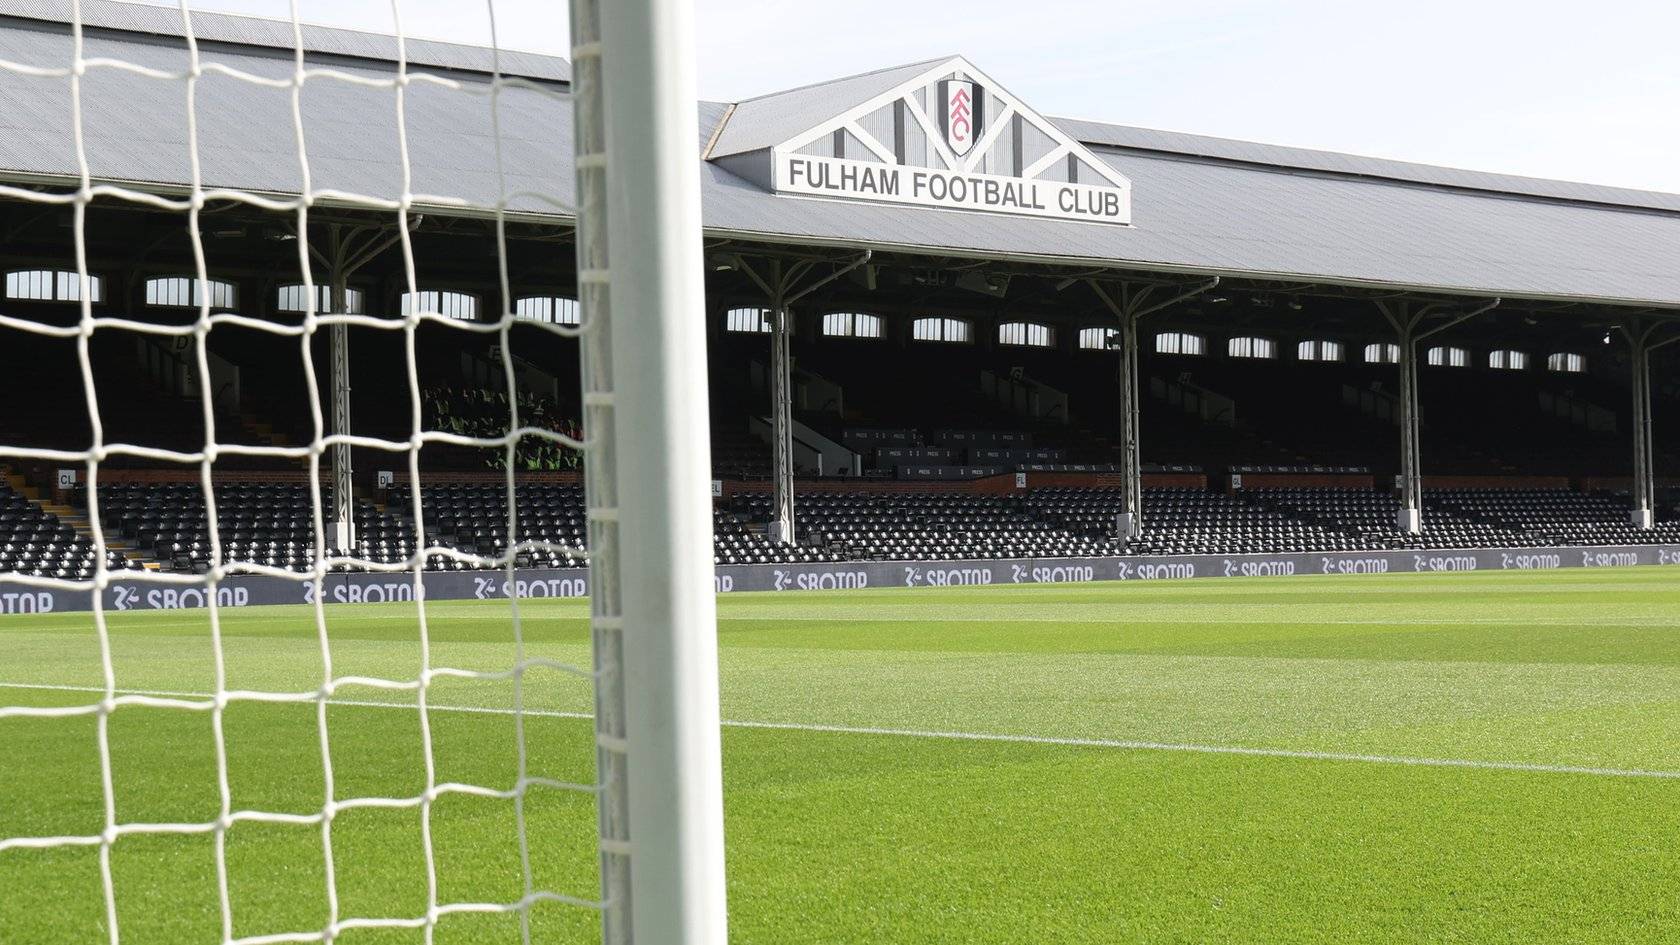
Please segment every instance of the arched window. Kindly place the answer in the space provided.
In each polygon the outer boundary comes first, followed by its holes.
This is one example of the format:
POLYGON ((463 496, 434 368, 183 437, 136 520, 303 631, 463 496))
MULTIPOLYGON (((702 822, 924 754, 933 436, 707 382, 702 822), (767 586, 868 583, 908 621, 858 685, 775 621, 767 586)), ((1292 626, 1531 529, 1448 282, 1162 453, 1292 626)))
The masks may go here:
POLYGON ((771 313, 769 309, 759 308, 735 308, 726 312, 726 331, 738 333, 768 333, 772 332, 771 313))
POLYGON ((971 323, 962 319, 947 317, 922 317, 915 320, 912 326, 912 338, 916 341, 955 343, 971 343, 973 339, 971 323))
POLYGON ((1366 346, 1364 350, 1364 363, 1383 364, 1393 364, 1398 363, 1400 351, 1398 344, 1388 343, 1374 343, 1366 346))
POLYGON ((576 299, 554 296, 532 296, 516 299, 513 315, 516 319, 555 324, 574 326, 581 324, 579 304, 576 299))
POLYGON ((1054 338, 1052 329, 1046 325, 1028 322, 1006 322, 998 325, 998 343, 1002 345, 1040 347, 1052 347, 1054 338))
POLYGON ((477 320, 478 297, 468 293, 452 290, 421 290, 416 293, 403 293, 400 302, 400 311, 404 316, 416 313, 434 312, 450 319, 469 321, 477 320))
POLYGON ((145 284, 146 304, 163 307, 200 307, 208 294, 210 308, 229 309, 237 307, 237 289, 232 283, 219 280, 200 280, 194 277, 171 276, 148 279, 145 284))
POLYGON ((1228 356, 1234 358, 1265 359, 1276 359, 1278 355, 1277 345, 1274 340, 1257 337, 1235 337, 1228 340, 1227 350, 1228 356))
MULTIPOLYGON (((82 300, 82 278, 78 272, 62 270, 20 270, 7 273, 5 290, 7 298, 21 300, 78 302, 82 300)), ((89 274, 86 281, 90 289, 89 302, 98 303, 104 302, 103 277, 89 274)))
POLYGON ((1337 341, 1325 340, 1307 340, 1299 343, 1297 347, 1297 357, 1300 361, 1323 362, 1341 362, 1345 357, 1343 344, 1337 341))
POLYGON ((1119 346, 1118 329, 1103 327, 1087 327, 1081 329, 1078 336, 1078 348, 1088 350, 1112 350, 1119 346))
POLYGON ((1488 363, 1490 368, 1501 370, 1525 370, 1528 366, 1528 355, 1524 352, 1507 349, 1501 349, 1490 352, 1488 363))
POLYGON ((1161 354, 1190 355, 1204 355, 1206 351, 1205 337, 1197 334, 1182 332, 1163 332, 1155 335, 1155 352, 1161 354))
POLYGON ((1429 349, 1426 354, 1427 364, 1431 366, 1442 366, 1456 368, 1469 367, 1470 357, 1468 350, 1460 347, 1446 346, 1437 346, 1429 349))
POLYGON ((1547 368, 1551 371, 1565 373, 1581 373, 1585 371, 1585 360, 1583 355, 1576 353, 1561 352, 1552 354, 1548 357, 1547 368))
MULTIPOLYGON (((305 312, 308 294, 305 286, 301 284, 279 286, 276 310, 283 312, 305 312)), ((346 287, 345 294, 349 314, 365 314, 364 295, 360 289, 346 287)), ((332 311, 331 287, 318 284, 314 287, 316 291, 316 313, 328 313, 332 311)))
POLYGON ((860 313, 837 312, 825 314, 822 323, 822 332, 823 336, 878 339, 884 336, 883 320, 877 315, 860 313))

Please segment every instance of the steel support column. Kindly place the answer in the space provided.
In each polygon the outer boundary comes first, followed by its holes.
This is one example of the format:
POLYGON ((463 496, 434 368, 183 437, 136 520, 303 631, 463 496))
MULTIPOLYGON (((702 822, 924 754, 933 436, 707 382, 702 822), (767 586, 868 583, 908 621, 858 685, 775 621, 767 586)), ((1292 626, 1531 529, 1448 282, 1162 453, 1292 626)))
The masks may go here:
POLYGON ((1140 404, 1137 317, 1136 312, 1123 312, 1118 315, 1119 327, 1115 336, 1119 347, 1118 367, 1122 493, 1122 508, 1117 521, 1117 534, 1128 543, 1142 533, 1140 404))
POLYGON ((1404 324, 1398 332, 1398 366, 1400 381, 1401 415, 1400 504, 1396 525, 1398 529, 1409 534, 1419 534, 1422 529, 1422 491, 1418 377, 1414 324, 1404 324))
POLYGON ((1441 303, 1424 304, 1414 309, 1411 302, 1403 300, 1377 300, 1375 304, 1395 331, 1398 351, 1397 362, 1399 376, 1401 407, 1401 452, 1399 478, 1400 504, 1395 525, 1401 532, 1418 535, 1423 530, 1420 416, 1417 347, 1422 341, 1498 307, 1501 300, 1496 299, 1466 313, 1451 315, 1441 303), (1423 326, 1435 316, 1445 316, 1445 320, 1423 331, 1423 326))
POLYGON ((789 544, 796 543, 794 503, 792 436, 792 393, 790 331, 791 313, 783 298, 779 296, 773 300, 770 312, 771 330, 770 386, 771 400, 773 499, 768 534, 772 540, 789 544))
POLYGON ((1634 350, 1632 358, 1632 377, 1634 452, 1634 467, 1631 521, 1639 529, 1651 529, 1654 524, 1654 477, 1652 448, 1651 403, 1649 379, 1649 351, 1641 344, 1634 350))
POLYGON ((781 259, 769 259, 766 273, 759 273, 742 257, 736 258, 740 268, 766 294, 771 331, 770 382, 772 443, 772 510, 767 532, 771 540, 791 544, 796 543, 794 483, 791 356, 792 303, 865 264, 873 257, 867 249, 861 256, 806 285, 794 288, 818 263, 804 259, 784 268, 781 259))
MULTIPOLYGON (((336 442, 332 450, 332 521, 333 548, 343 553, 353 553, 356 541, 354 515, 353 466, 351 446, 348 442, 336 442)), ((352 429, 350 363, 348 325, 335 322, 329 331, 332 417, 331 434, 349 435, 352 429)), ((345 314, 347 310, 344 278, 335 274, 331 290, 331 314, 345 314)))
POLYGON ((1140 382, 1138 326, 1143 317, 1213 289, 1220 282, 1217 277, 1188 291, 1153 305, 1146 304, 1158 286, 1137 287, 1125 282, 1118 283, 1113 294, 1095 280, 1088 280, 1088 284, 1116 318, 1117 327, 1111 337, 1118 354, 1117 374, 1119 401, 1120 470, 1122 479, 1121 507, 1116 519, 1116 533, 1121 540, 1130 543, 1143 533, 1143 510, 1141 476, 1140 382))
POLYGON ((1652 529, 1655 523, 1655 467, 1650 376, 1650 356, 1652 352, 1680 340, 1680 334, 1658 342, 1653 340, 1657 332, 1668 323, 1662 322, 1647 322, 1635 317, 1621 328, 1629 342, 1631 391, 1633 402, 1633 481, 1630 517, 1632 524, 1639 529, 1652 529))
MULTIPOLYGON (((324 252, 311 243, 309 252, 323 269, 328 289, 327 315, 350 315, 348 281, 355 272, 401 239, 400 234, 386 235, 390 227, 330 223, 327 228, 326 248, 324 252)), ((354 553, 357 537, 355 532, 352 452, 349 442, 338 442, 331 449, 332 511, 327 527, 333 549, 343 553, 354 553)), ((348 325, 335 321, 329 328, 330 434, 346 436, 352 433, 350 360, 348 325)), ((306 299, 306 308, 313 308, 320 299, 306 299)), ((421 220, 417 215, 406 223, 412 228, 421 220)))

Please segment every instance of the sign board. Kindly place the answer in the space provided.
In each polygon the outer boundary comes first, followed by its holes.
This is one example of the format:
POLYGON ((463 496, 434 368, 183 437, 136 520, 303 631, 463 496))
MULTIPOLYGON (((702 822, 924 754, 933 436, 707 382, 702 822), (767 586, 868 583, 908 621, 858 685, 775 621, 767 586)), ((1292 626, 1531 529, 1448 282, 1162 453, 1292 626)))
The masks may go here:
POLYGON ((717 498, 723 497, 723 481, 715 479, 711 481, 712 491, 712 497, 717 498))
POLYGON ((394 484, 394 472, 383 470, 377 473, 377 487, 383 489, 388 489, 394 484))
MULTIPOLYGON (((1622 546, 1220 555, 1176 555, 1062 559, 1050 558, 959 561, 883 561, 715 566, 715 591, 776 591, 1136 581, 1213 577, 1260 577, 1598 568, 1662 565, 1680 568, 1680 546, 1622 546)), ((318 588, 322 602, 360 604, 444 600, 583 597, 589 593, 589 571, 583 569, 500 571, 424 572, 417 586, 414 574, 336 573, 325 575, 318 588)), ((308 575, 289 577, 238 574, 221 579, 214 587, 163 580, 168 575, 114 578, 102 593, 101 604, 108 611, 204 608, 212 602, 223 607, 315 603, 317 583, 308 575)), ((0 580, 0 615, 84 611, 93 607, 92 590, 77 587, 28 585, 0 580)))
POLYGON ((74 488, 78 480, 77 470, 73 468, 61 468, 57 470, 57 486, 61 489, 69 489, 74 488))
POLYGON ((1027 473, 1023 472, 1017 472, 1015 475, 1015 484, 1017 489, 1023 489, 1027 488, 1027 473))
POLYGON ((1060 127, 1020 101, 960 56, 930 64, 891 87, 838 111, 813 112, 807 129, 765 149, 762 145, 716 155, 714 161, 768 149, 770 161, 742 166, 743 172, 780 194, 1122 225, 1131 223, 1131 182, 1124 174, 1060 127))
POLYGON ((1234 490, 1240 490, 1243 486, 1243 479, 1242 474, 1233 473, 1230 477, 1231 487, 1234 490))
POLYGON ((775 165, 774 186, 778 192, 876 201, 919 206, 982 211, 1103 223, 1126 224, 1130 219, 1129 192, 1115 187, 1013 177, 788 153, 780 155, 775 165))

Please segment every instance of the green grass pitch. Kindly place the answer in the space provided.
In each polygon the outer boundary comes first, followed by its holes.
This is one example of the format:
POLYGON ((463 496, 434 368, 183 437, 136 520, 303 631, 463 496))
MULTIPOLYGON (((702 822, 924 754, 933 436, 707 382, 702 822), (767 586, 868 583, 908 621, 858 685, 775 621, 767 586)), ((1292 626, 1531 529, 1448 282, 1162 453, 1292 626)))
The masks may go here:
MULTIPOLYGON (((731 929, 735 943, 1651 943, 1680 941, 1680 588, 1672 569, 1505 574, 1271 579, 723 596, 720 605, 731 929)), ((95 717, 0 719, 0 837, 97 835, 106 823, 95 717)), ((221 810, 211 713, 128 705, 108 716, 112 796, 118 823, 211 822, 221 810)), ((133 834, 114 843, 109 861, 123 943, 219 942, 222 924, 213 836, 133 834)), ((227 888, 235 937, 318 931, 328 921, 323 834, 318 824, 236 822, 226 835, 227 888)), ((234 702, 223 717, 231 809, 318 814, 327 790, 315 706, 234 702)), ((326 713, 335 797, 417 797, 426 781, 415 693, 345 684, 326 713)), ((420 918, 427 906, 427 869, 416 807, 345 809, 331 823, 338 916, 420 918)), ((0 943, 107 942, 98 847, 0 851, 0 943)), ((431 837, 439 902, 514 902, 524 890, 512 801, 446 793, 434 805, 431 837)), ((65 706, 96 702, 102 666, 90 616, 0 617, 0 705, 65 706)), ((439 678, 429 694, 435 780, 510 788, 517 773, 514 721, 511 706, 512 683, 439 678)), ((201 611, 110 615, 111 660, 119 690, 204 694, 216 685, 208 615, 201 611)), ((299 692, 319 686, 326 668, 308 608, 223 612, 226 687, 299 692)), ((524 679, 529 773, 568 782, 592 779, 588 680, 539 668, 524 679)), ((525 812, 534 884, 588 899, 596 894, 593 799, 585 794, 533 787, 525 812)), ((414 679, 421 667, 413 604, 329 609, 332 675, 414 679)), ((507 602, 429 604, 433 664, 496 672, 514 660, 507 602)), ((522 605, 529 654, 587 665, 585 604, 547 601, 522 605)), ((585 942, 598 934, 590 911, 544 902, 529 912, 534 942, 585 942)), ((441 943, 519 941, 516 915, 446 915, 435 930, 441 943)), ((344 945, 422 942, 419 929, 349 929, 344 945)))

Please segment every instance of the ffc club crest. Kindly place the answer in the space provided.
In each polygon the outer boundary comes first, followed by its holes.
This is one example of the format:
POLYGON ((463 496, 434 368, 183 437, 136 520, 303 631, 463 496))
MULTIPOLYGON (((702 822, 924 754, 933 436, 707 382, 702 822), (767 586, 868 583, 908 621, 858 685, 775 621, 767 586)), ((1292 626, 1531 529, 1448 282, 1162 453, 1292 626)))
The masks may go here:
POLYGON ((944 105, 941 111, 941 123, 945 138, 953 153, 959 157, 967 155, 982 132, 983 92, 970 81, 954 79, 940 82, 940 95, 944 105))

